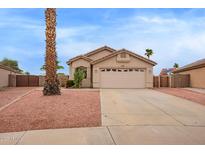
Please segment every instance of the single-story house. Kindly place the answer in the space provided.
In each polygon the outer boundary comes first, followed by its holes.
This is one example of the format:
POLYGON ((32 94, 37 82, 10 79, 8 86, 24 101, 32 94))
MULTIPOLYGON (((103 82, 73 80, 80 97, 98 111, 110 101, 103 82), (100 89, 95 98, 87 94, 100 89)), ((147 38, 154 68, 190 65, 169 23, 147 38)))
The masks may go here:
POLYGON ((0 88, 3 87, 7 87, 9 84, 9 75, 12 74, 19 74, 21 73, 9 67, 5 66, 1 64, 0 65, 0 88))
POLYGON ((74 78, 74 73, 77 68, 81 68, 85 70, 86 74, 85 78, 82 82, 82 87, 105 88, 153 88, 153 68, 157 63, 133 52, 126 50, 127 49, 116 50, 107 46, 105 46, 92 51, 87 53, 83 55, 80 55, 69 60, 67 63, 69 66, 70 75, 70 79, 73 80, 74 78))
POLYGON ((196 88, 205 88, 205 59, 202 59, 187 65, 178 69, 173 72, 175 74, 190 74, 190 86, 196 88))

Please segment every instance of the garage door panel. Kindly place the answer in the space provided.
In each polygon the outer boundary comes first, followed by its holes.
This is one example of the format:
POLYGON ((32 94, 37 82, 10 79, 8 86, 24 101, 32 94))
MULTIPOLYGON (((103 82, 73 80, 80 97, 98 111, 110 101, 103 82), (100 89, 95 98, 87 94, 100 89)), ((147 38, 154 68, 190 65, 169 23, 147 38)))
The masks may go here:
POLYGON ((145 72, 137 71, 139 72, 134 71, 130 72, 129 71, 125 72, 121 72, 115 71, 117 72, 109 71, 108 72, 104 71, 106 72, 101 72, 101 80, 100 82, 101 88, 144 88, 145 86, 145 72))

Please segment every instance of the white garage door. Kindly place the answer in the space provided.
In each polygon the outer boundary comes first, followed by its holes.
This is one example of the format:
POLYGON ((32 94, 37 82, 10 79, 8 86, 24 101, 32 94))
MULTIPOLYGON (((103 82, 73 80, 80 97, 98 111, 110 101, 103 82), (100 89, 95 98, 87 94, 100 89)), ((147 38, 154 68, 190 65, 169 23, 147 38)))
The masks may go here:
POLYGON ((123 69, 111 69, 107 68, 109 69, 101 69, 100 84, 101 88, 145 88, 145 70, 143 69, 135 69, 131 68, 123 69))

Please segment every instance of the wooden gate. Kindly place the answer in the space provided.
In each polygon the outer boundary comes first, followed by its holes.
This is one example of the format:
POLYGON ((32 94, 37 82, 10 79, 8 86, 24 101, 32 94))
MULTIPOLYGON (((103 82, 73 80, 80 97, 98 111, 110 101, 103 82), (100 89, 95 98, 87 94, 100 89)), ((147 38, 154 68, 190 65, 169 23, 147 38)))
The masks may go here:
POLYGON ((153 87, 159 87, 159 76, 153 76, 153 87))
POLYGON ((176 88, 181 87, 182 88, 186 87, 190 87, 190 75, 188 74, 174 74, 171 79, 171 84, 172 82, 171 87, 176 88))
POLYGON ((188 74, 174 74, 170 76, 154 76, 153 79, 153 87, 166 87, 179 88, 190 87, 190 75, 188 74))
POLYGON ((28 79, 29 83, 29 87, 34 87, 39 86, 39 76, 29 75, 29 81, 28 79))
POLYGON ((169 87, 169 76, 160 76, 160 87, 169 87))
POLYGON ((39 86, 39 76, 31 75, 16 75, 16 86, 19 87, 32 87, 39 86))

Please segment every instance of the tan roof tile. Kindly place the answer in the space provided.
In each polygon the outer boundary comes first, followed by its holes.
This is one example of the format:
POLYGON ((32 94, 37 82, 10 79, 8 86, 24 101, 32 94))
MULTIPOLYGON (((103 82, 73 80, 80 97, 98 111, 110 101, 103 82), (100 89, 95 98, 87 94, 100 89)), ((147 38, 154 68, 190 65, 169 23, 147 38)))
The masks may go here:
POLYGON ((14 69, 7 66, 5 66, 1 64, 0 63, 0 68, 6 70, 17 73, 21 73, 19 71, 15 70, 14 69))
POLYGON ((181 67, 175 71, 173 72, 176 73, 185 71, 199 68, 204 67, 205 67, 205 58, 200 60, 199 60, 192 63, 184 66, 182 67, 181 67))
POLYGON ((96 64, 100 62, 115 56, 116 55, 120 53, 125 52, 135 57, 144 61, 153 65, 156 65, 157 63, 151 60, 139 55, 135 53, 125 49, 120 49, 122 50, 119 50, 111 54, 96 60, 91 62, 92 64, 96 64))

